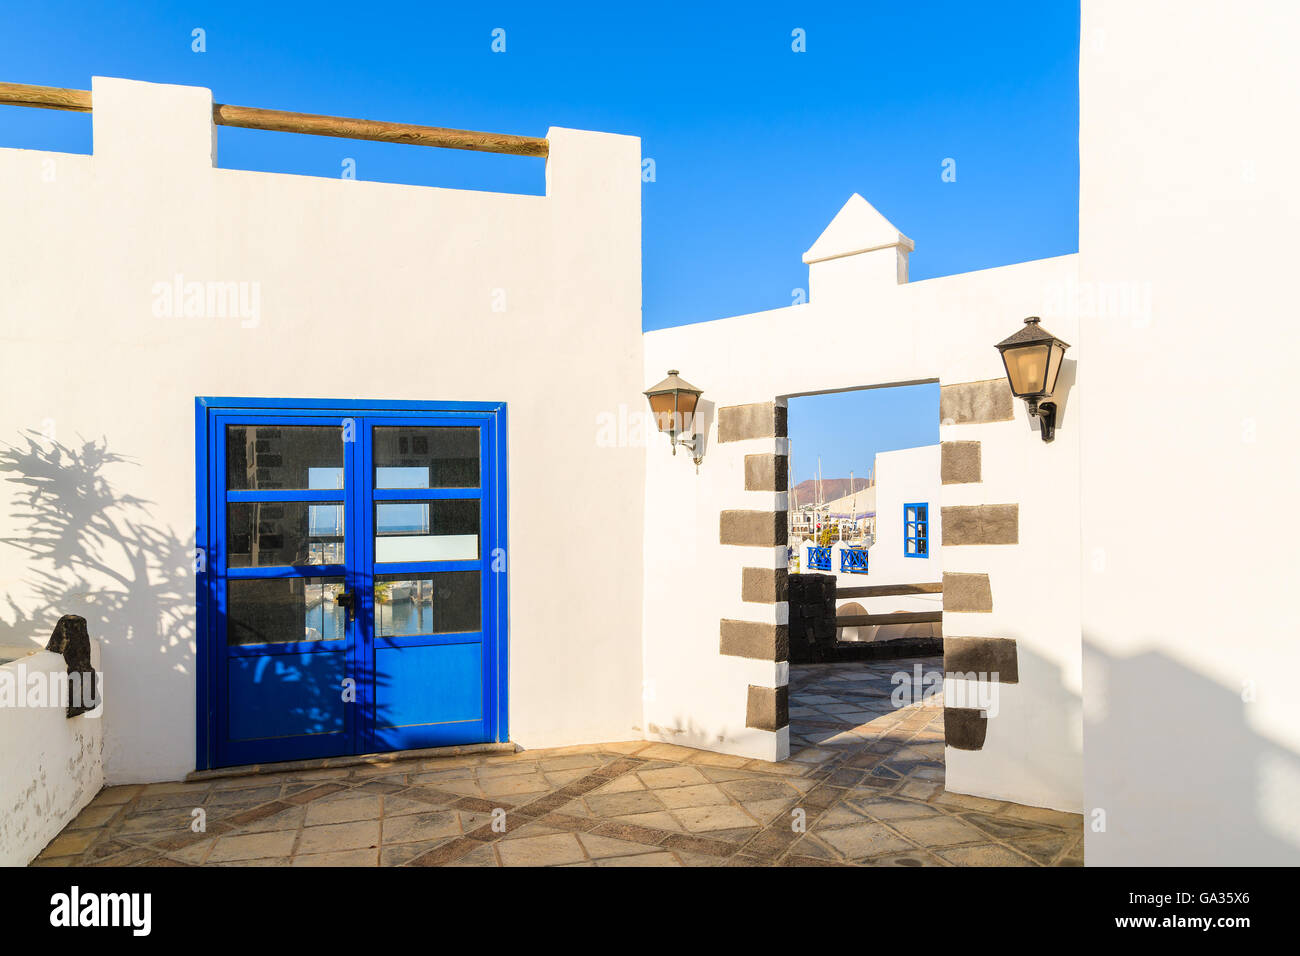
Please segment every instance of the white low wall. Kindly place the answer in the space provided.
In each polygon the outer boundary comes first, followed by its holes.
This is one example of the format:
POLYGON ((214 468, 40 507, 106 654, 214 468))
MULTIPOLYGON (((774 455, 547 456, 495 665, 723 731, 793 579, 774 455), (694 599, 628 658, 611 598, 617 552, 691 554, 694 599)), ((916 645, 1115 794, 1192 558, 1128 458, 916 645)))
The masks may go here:
MULTIPOLYGON (((885 614, 903 612, 941 612, 943 608, 943 594, 920 594, 869 598, 837 597, 837 617, 862 613, 873 614, 885 614)), ((884 641, 906 638, 929 637, 938 638, 942 636, 942 625, 935 623, 913 623, 837 628, 837 640, 865 642, 884 641)), ((845 585, 842 578, 839 587, 852 587, 852 583, 845 585)))
MULTIPOLYGON (((64 656, 46 650, 38 650, 0 666, 0 866, 23 866, 30 862, 91 800, 104 785, 102 708, 70 719, 66 715, 66 702, 45 698, 43 702, 31 700, 29 694, 34 685, 53 686, 68 669, 64 656)), ((100 658, 98 641, 91 641, 92 666, 98 671, 100 658)), ((15 649, 0 648, 0 658, 14 657, 15 649)))

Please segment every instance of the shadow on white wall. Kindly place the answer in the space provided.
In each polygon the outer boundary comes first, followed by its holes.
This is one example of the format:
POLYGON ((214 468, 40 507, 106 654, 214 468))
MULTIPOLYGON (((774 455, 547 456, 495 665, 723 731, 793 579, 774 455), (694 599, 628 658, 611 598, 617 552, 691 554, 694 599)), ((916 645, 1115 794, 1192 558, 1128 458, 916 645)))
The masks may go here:
POLYGON ((0 611, 0 644, 46 643, 55 623, 64 613, 85 616, 91 636, 101 642, 105 680, 106 746, 109 755, 139 733, 140 724, 153 719, 152 700, 185 699, 194 694, 195 586, 193 545, 151 519, 150 502, 119 491, 108 473, 134 464, 128 458, 109 449, 106 439, 85 441, 74 447, 25 433, 17 444, 0 447, 0 478, 13 486, 2 544, 26 554, 25 574, 10 586, 6 608, 0 611), (127 642, 141 643, 157 652, 153 657, 121 654, 127 642), (113 687, 128 688, 127 699, 114 698, 113 687), (127 676, 116 665, 135 669, 127 676))
POLYGON ((1088 864, 1139 862, 1150 865, 1300 865, 1300 761, 1296 754, 1258 734, 1248 722, 1248 705, 1241 694, 1157 651, 1116 658, 1084 638, 1084 714, 1088 864), (1105 812, 1106 832, 1093 832, 1090 818, 1097 808, 1105 812))
POLYGON ((104 439, 83 442, 79 449, 26 435, 26 447, 10 446, 0 450, 0 471, 6 481, 20 486, 13 500, 8 523, 13 532, 0 541, 29 555, 27 583, 31 596, 25 608, 8 595, 10 620, 0 621, 0 641, 45 640, 60 616, 74 613, 85 617, 92 635, 108 644, 115 640, 144 640, 158 644, 160 653, 174 653, 187 669, 192 661, 193 548, 171 530, 151 523, 148 502, 119 492, 105 474, 114 466, 130 464, 130 459, 109 450, 104 439), (140 633, 141 622, 156 622, 151 633, 140 633))

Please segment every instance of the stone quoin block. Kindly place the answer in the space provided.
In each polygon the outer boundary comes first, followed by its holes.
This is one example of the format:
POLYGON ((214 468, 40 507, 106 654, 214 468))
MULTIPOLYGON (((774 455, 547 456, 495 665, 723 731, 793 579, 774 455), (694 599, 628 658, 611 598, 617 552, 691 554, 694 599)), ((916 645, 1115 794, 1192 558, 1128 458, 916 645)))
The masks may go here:
POLYGON ((1018 504, 998 504, 971 506, 947 506, 941 508, 942 530, 942 545, 947 546, 974 545, 1005 545, 1018 543, 1018 504))
POLYGON ((982 481, 981 466, 981 443, 977 441, 941 442, 941 484, 973 483, 982 481))
POLYGON ((785 543, 787 531, 787 511, 772 512, 735 510, 720 512, 720 543, 724 545, 773 547, 785 543))
POLYGON ((787 437, 787 410, 785 406, 770 402, 736 406, 726 406, 718 409, 718 439, 721 443, 761 438, 787 437))
POLYGON ((789 577, 788 568, 768 569, 747 567, 742 569, 742 601, 756 603, 772 604, 787 601, 789 592, 789 577))
POLYGON ((727 656, 734 656, 776 662, 788 660, 789 652, 789 633, 787 625, 722 619, 720 623, 720 653, 727 656))
POLYGON ((940 422, 956 424, 972 424, 1013 420, 1013 397, 1008 382, 1003 378, 941 386, 940 394, 940 422))
POLYGON ((1001 683, 1018 683, 1018 668, 1017 645, 1015 640, 1003 638, 973 637, 945 637, 944 642, 944 662, 945 676, 949 678, 995 681, 1001 683))
POLYGON ((955 749, 973 751, 981 750, 985 741, 987 730, 987 719, 979 709, 966 708, 944 707, 945 744, 955 749))
POLYGON ((948 612, 989 612, 993 610, 990 582, 987 574, 958 573, 944 572, 943 577, 943 611, 948 612))
POLYGON ((776 731, 789 724, 789 685, 773 688, 748 685, 748 692, 746 714, 746 728, 776 731))
POLYGON ((784 455, 768 454, 745 455, 744 463, 745 473, 745 490, 786 492, 788 483, 788 457, 784 455))

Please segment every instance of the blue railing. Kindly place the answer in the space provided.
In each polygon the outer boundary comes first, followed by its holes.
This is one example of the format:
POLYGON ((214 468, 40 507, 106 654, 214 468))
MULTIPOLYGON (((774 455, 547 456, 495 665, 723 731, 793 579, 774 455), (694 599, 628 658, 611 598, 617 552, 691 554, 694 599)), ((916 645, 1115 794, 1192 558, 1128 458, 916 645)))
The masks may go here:
POLYGON ((827 571, 831 570, 831 547, 821 547, 809 546, 808 551, 808 566, 809 570, 818 570, 827 571))
POLYGON ((845 548, 841 550, 841 573, 868 574, 868 552, 866 548, 845 548))

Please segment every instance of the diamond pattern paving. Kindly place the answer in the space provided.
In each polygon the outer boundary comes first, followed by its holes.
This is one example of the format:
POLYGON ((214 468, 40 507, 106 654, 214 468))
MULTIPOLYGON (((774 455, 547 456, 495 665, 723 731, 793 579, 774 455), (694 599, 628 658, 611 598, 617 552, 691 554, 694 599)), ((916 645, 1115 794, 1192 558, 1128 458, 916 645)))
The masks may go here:
POLYGON ((941 699, 894 705, 895 674, 942 669, 937 657, 897 661, 791 667, 791 760, 778 764, 643 741, 493 755, 402 759, 399 754, 360 766, 105 789, 45 850, 33 865, 148 866, 826 866, 1009 866, 1082 865, 1081 816, 945 792, 941 699), (199 808, 207 820, 203 833, 190 829, 199 808))

